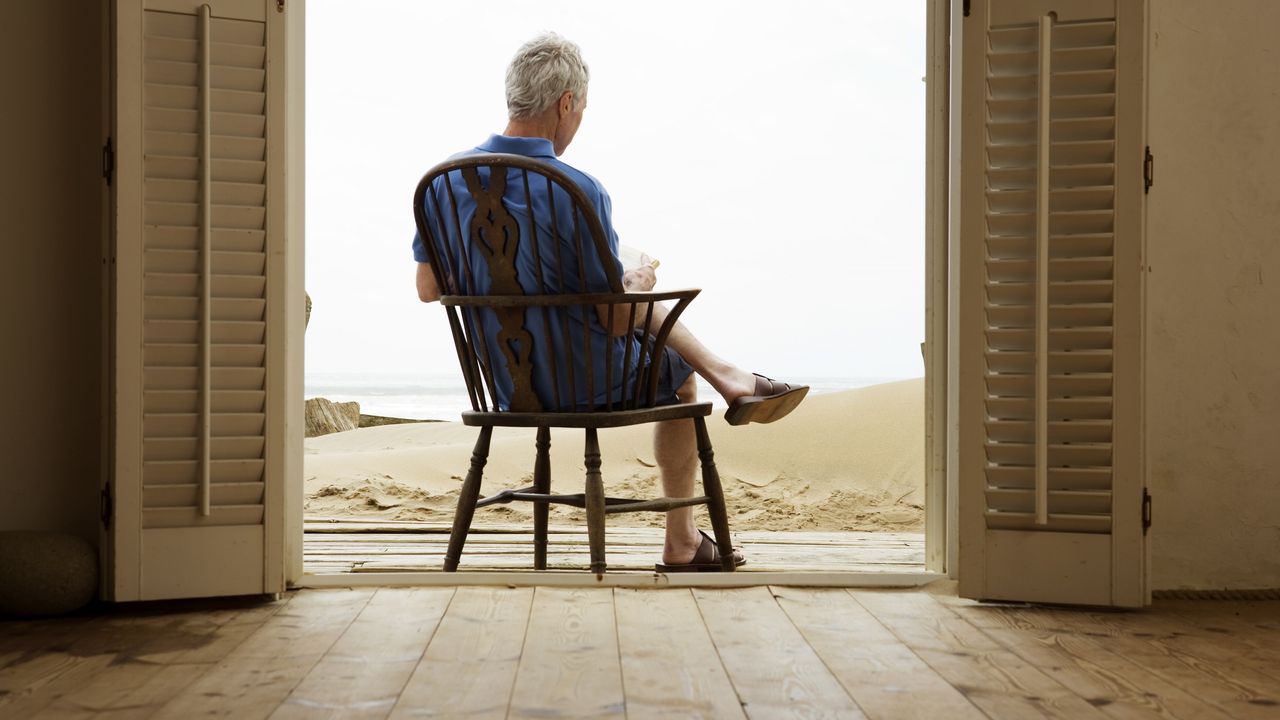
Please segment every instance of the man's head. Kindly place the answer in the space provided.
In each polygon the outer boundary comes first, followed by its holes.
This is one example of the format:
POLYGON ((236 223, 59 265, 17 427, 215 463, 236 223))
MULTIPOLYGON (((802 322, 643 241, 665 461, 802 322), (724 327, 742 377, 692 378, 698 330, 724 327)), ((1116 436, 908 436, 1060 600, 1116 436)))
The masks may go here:
POLYGON ((506 95, 509 117, 512 123, 535 124, 547 129, 551 136, 556 154, 560 155, 572 140, 580 124, 586 104, 589 72, 577 45, 553 32, 531 39, 519 49, 508 67, 506 78, 506 95))

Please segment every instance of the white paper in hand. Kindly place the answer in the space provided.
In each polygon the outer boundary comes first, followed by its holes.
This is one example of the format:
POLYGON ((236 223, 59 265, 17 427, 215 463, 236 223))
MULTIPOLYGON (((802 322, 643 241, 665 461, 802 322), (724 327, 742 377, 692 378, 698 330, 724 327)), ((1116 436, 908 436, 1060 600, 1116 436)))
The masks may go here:
POLYGON ((621 262, 624 270, 633 269, 646 265, 656 269, 661 264, 658 260, 650 257, 642 251, 636 248, 623 244, 619 246, 619 259, 621 262))

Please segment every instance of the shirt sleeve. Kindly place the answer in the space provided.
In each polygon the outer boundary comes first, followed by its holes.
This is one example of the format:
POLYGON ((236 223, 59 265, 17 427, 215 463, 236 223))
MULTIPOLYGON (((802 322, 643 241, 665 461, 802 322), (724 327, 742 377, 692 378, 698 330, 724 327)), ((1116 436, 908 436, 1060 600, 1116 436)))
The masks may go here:
MULTIPOLYGON (((595 208, 605 232, 606 242, 611 253, 610 257, 600 258, 598 262, 590 264, 591 268, 588 272, 588 281, 591 286, 590 291, 595 292, 611 292, 611 287, 605 270, 612 265, 614 277, 620 278, 623 270, 619 255, 619 239, 612 223, 612 212, 611 199, 608 192, 596 181, 595 208)), ((594 256, 594 243, 590 254, 594 256)))
POLYGON ((415 231, 412 243, 412 248, 414 259, 420 263, 429 263, 430 259, 421 236, 419 232, 415 231))

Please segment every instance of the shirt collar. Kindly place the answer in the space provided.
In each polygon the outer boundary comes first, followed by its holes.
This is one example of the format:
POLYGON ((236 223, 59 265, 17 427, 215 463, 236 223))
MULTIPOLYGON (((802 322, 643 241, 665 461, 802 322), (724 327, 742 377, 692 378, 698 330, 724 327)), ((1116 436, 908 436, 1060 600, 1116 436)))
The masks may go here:
POLYGON ((497 134, 492 134, 488 140, 478 146, 478 149, 487 152, 516 154, 531 157, 537 157, 556 158, 552 141, 544 138, 514 137, 497 134))

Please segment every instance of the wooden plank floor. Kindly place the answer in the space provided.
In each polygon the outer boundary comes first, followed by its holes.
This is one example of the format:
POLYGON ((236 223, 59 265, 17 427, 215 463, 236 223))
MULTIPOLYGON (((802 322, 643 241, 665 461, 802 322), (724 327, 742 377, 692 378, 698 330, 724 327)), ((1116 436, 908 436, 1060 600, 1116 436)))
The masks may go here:
POLYGON ((1146 611, 1120 613, 1013 605, 984 605, 957 598, 951 582, 914 590, 861 590, 764 587, 729 589, 531 588, 487 587, 302 590, 275 601, 240 599, 111 607, 56 620, 0 621, 0 718, 189 718, 196 715, 242 718, 578 718, 1038 718, 1280 718, 1280 602, 1159 601, 1146 611))
MULTIPOLYGON (((924 533, 882 532, 769 532, 734 532, 734 542, 742 546, 749 560, 742 571, 879 572, 919 572, 924 570, 924 533)), ((440 571, 448 541, 448 527, 419 523, 366 523, 346 521, 306 522, 304 540, 304 571, 313 574, 440 571)), ((533 535, 527 526, 487 526, 470 532, 463 554, 460 570, 487 571, 532 570, 533 535)), ((606 561, 611 572, 653 572, 653 564, 660 559, 663 537, 661 528, 618 528, 606 530, 606 561)), ((552 527, 549 532, 548 567, 552 570, 586 571, 589 564, 587 533, 583 527, 552 527)))

